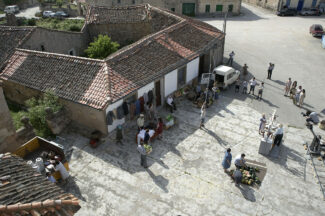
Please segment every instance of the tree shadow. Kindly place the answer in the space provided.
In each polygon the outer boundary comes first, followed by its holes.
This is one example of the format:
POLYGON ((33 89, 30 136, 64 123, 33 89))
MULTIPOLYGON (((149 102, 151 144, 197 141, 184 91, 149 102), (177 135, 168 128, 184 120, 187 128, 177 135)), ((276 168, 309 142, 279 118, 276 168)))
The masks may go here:
POLYGON ((272 80, 271 78, 271 81, 273 81, 278 84, 281 85, 285 86, 285 82, 284 82, 280 80, 272 80))
POLYGON ((168 193, 168 189, 166 188, 169 182, 169 180, 160 175, 156 176, 151 170, 147 168, 146 171, 152 179, 154 183, 166 193, 168 193))

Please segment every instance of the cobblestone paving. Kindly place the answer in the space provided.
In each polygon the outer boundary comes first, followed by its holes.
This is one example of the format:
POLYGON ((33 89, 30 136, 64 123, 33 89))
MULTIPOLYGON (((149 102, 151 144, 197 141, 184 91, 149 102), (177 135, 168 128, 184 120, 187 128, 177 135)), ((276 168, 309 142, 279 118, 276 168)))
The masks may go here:
MULTIPOLYGON (((322 194, 317 183, 310 163, 306 158, 306 152, 302 145, 303 141, 311 141, 312 135, 310 131, 304 128, 300 129, 285 125, 284 143, 281 148, 278 158, 267 157, 258 154, 259 140, 258 129, 260 114, 250 107, 244 102, 225 97, 221 97, 220 102, 208 108, 206 130, 198 129, 200 118, 200 110, 196 108, 188 101, 182 98, 178 100, 178 109, 175 114, 179 120, 179 124, 173 128, 164 132, 164 138, 160 141, 156 139, 153 143, 153 151, 148 158, 149 169, 145 170, 140 165, 140 157, 136 150, 134 122, 130 123, 126 126, 123 145, 117 145, 113 139, 115 133, 96 149, 89 148, 87 139, 75 134, 67 133, 63 135, 66 139, 66 148, 72 151, 70 162, 71 174, 73 178, 68 185, 68 190, 77 195, 81 200, 81 209, 76 215, 314 215, 325 215, 325 207, 322 194), (259 189, 246 186, 235 187, 233 182, 223 171, 221 164, 226 147, 232 147, 233 158, 237 155, 244 152, 247 158, 267 164, 267 173, 259 189)), ((159 113, 165 113, 164 109, 159 113)))

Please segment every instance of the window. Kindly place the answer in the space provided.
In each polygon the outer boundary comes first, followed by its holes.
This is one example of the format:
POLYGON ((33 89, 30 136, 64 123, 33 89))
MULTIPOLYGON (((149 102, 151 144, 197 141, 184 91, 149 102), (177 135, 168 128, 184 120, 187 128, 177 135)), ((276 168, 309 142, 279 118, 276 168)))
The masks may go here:
POLYGON ((135 0, 132 0, 132 4, 135 4, 135 0))
POLYGON ((70 56, 71 55, 74 56, 75 54, 75 50, 74 49, 70 49, 68 52, 70 56))
POLYGON ((223 9, 223 5, 216 5, 216 11, 221 11, 222 13, 223 9))
POLYGON ((171 11, 175 12, 175 8, 171 8, 171 11))
POLYGON ((178 80, 177 78, 178 82, 178 87, 180 87, 184 85, 185 85, 186 81, 186 65, 185 67, 178 69, 178 80))
POLYGON ((206 5, 205 12, 208 13, 210 12, 210 5, 206 5))
POLYGON ((41 45, 41 51, 45 51, 45 49, 44 45, 41 45))
POLYGON ((232 12, 233 10, 233 5, 228 5, 228 12, 232 12))
POLYGON ((121 2, 121 0, 117 0, 117 3, 120 4, 121 2))

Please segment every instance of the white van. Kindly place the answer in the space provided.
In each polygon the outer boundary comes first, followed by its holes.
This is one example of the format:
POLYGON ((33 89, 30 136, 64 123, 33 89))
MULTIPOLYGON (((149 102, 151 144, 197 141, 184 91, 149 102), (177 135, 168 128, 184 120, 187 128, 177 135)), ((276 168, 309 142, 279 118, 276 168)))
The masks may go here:
POLYGON ((6 6, 4 10, 5 13, 18 13, 19 11, 19 7, 16 5, 12 5, 10 6, 6 6))
POLYGON ((236 81, 239 77, 240 75, 240 71, 234 69, 234 68, 227 66, 222 65, 217 67, 213 70, 213 72, 215 75, 215 80, 217 83, 219 88, 223 88, 225 89, 230 85, 236 81))

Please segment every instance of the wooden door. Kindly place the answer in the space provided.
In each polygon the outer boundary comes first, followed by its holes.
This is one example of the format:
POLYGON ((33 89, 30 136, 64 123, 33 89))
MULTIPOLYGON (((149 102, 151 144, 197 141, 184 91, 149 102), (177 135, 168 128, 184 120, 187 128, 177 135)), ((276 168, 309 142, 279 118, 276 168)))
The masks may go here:
POLYGON ((160 80, 159 80, 155 82, 155 91, 156 105, 157 107, 161 105, 161 84, 160 80))

